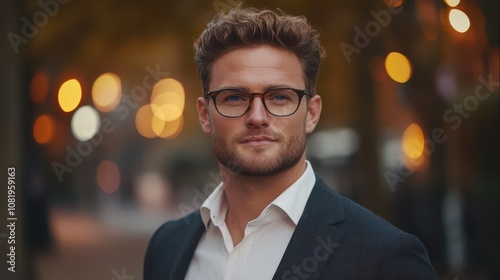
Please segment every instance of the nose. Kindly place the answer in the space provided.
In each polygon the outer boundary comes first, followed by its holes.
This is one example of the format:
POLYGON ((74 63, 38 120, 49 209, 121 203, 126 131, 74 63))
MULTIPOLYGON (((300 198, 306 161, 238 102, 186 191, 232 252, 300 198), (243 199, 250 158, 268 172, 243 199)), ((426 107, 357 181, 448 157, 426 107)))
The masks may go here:
POLYGON ((247 113, 246 123, 247 127, 267 127, 269 124, 269 114, 266 109, 263 102, 262 97, 258 96, 255 96, 251 102, 251 105, 249 110, 247 113))

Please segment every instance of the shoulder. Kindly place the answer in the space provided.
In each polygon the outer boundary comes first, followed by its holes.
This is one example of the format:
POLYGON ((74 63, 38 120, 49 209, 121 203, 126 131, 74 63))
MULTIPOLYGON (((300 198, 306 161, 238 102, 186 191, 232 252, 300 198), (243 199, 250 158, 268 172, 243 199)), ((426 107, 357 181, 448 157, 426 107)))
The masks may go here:
POLYGON ((198 233, 203 229, 203 225, 199 211, 197 210, 188 215, 183 218, 177 220, 169 221, 160 226, 153 235, 150 241, 145 254, 143 272, 144 279, 160 279, 165 271, 171 273, 175 270, 174 266, 179 264, 179 255, 192 250, 193 244, 198 237, 198 233))
POLYGON ((196 210, 182 218, 175 220, 168 221, 159 227, 153 235, 150 242, 150 247, 155 247, 162 244, 176 242, 174 241, 179 239, 183 237, 187 230, 193 227, 198 227, 201 220, 201 218, 199 210, 196 210))
POLYGON ((336 204, 333 208, 338 209, 334 212, 343 214, 341 221, 333 225, 332 229, 335 228, 343 232, 340 243, 342 244, 338 251, 339 262, 348 263, 357 268, 357 272, 381 276, 385 279, 436 279, 435 273, 430 262, 426 249, 417 237, 403 231, 359 204, 334 192, 330 187, 320 180, 319 186, 324 197, 329 197, 330 202, 336 204))
POLYGON ((360 244, 366 250, 374 252, 383 252, 389 254, 400 249, 411 251, 416 249, 426 251, 424 246, 417 237, 400 229, 361 205, 345 197, 339 196, 344 208, 345 218, 345 231, 351 242, 360 244))
POLYGON ((330 206, 327 208, 332 215, 340 215, 345 230, 368 239, 370 238, 389 239, 399 235, 406 235, 406 233, 374 213, 370 210, 346 197, 336 193, 333 189, 326 184, 321 178, 317 177, 317 185, 318 191, 315 198, 320 200, 327 199, 330 206))

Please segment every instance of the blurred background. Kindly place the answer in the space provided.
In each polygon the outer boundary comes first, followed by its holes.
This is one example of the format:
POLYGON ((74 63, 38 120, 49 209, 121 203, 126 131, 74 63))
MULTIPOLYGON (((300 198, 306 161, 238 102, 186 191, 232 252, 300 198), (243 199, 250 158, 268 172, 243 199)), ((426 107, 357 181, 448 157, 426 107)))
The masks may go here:
MULTIPOLYGON (((193 57, 193 40, 217 12, 237 6, 237 0, 131 1, 25 0, 1 2, 0 87, 0 162, 3 186, 0 192, 0 279, 32 279, 47 280, 70 279, 142 279, 142 262, 149 238, 164 221, 180 217, 197 208, 221 180, 207 137, 201 133, 194 101, 202 93, 193 57), (16 273, 7 271, 10 230, 8 224, 8 167, 15 168, 16 273)), ((293 14, 303 14, 320 33, 327 55, 321 67, 317 87, 324 106, 319 128, 309 137, 308 156, 316 171, 338 192, 360 203, 404 230, 418 236, 426 246, 433 264, 441 279, 499 279, 499 9, 499 1, 475 0, 352 0, 270 1, 248 0, 243 6, 280 8, 293 14)))

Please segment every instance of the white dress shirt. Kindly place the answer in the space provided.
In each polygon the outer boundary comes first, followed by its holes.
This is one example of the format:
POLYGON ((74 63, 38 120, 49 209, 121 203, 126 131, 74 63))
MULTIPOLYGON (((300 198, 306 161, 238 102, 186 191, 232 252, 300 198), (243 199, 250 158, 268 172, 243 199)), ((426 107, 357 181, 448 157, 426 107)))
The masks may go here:
POLYGON ((242 241, 235 248, 225 221, 227 210, 227 204, 222 182, 212 193, 201 206, 201 214, 206 230, 199 242, 187 272, 185 279, 190 280, 257 280, 272 279, 305 207, 316 180, 311 164, 306 160, 306 170, 298 180, 289 187, 264 209, 258 217, 247 224, 242 241))

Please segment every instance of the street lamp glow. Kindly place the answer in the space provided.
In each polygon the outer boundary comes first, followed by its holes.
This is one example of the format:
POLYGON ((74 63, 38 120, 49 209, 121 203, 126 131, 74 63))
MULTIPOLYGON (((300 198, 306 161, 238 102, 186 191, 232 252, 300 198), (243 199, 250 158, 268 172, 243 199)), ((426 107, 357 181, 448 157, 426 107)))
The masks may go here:
POLYGON ((456 9, 452 9, 449 14, 449 21, 452 27, 458 32, 463 33, 467 31, 469 29, 470 25, 470 21, 468 17, 463 11, 456 9))

